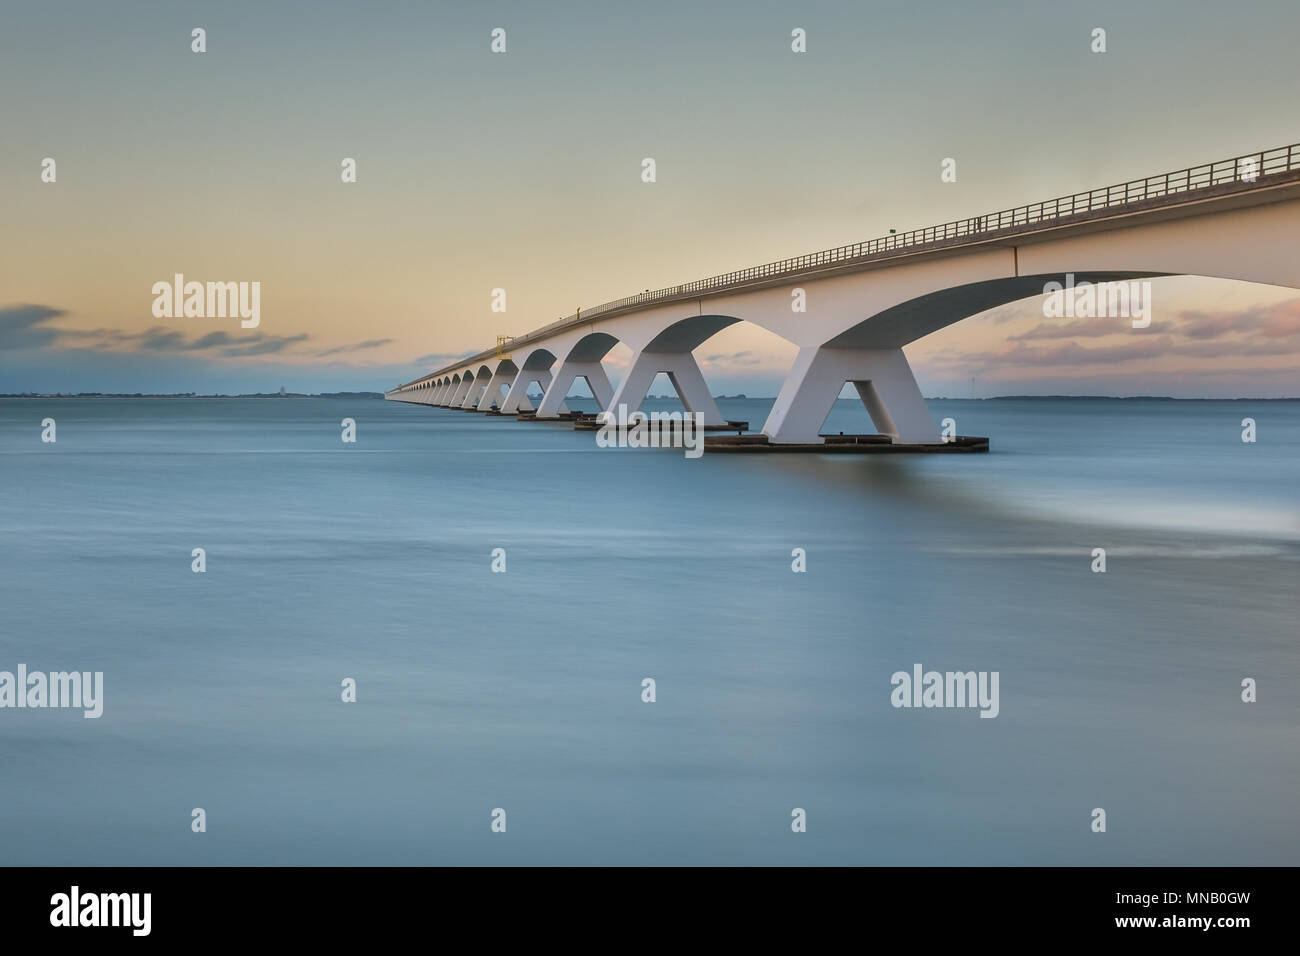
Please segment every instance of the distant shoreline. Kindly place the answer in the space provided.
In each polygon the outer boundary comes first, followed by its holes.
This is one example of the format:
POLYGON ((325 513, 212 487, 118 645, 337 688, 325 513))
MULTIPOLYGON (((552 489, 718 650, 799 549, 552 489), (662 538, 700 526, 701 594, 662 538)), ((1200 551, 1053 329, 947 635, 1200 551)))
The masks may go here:
MULTIPOLYGON (((101 393, 93 392, 71 393, 0 393, 0 399, 65 399, 69 398, 142 399, 270 399, 274 398, 295 399, 384 399, 384 393, 364 391, 346 392, 318 393, 247 393, 235 394, 213 393, 209 394, 187 393, 101 393)), ((1063 400, 1082 401, 1242 401, 1256 402, 1300 400, 1300 396, 1292 397, 1175 398, 1170 396, 1127 396, 1055 395, 1008 395, 979 398, 956 396, 925 396, 926 400, 945 401, 1063 400)), ((715 400, 741 400, 774 401, 775 397, 718 395, 715 400)), ((590 400, 588 396, 566 396, 566 401, 590 400)), ((647 400, 673 400, 665 396, 647 396, 647 400)), ((857 399, 839 399, 845 401, 853 401, 857 399)))

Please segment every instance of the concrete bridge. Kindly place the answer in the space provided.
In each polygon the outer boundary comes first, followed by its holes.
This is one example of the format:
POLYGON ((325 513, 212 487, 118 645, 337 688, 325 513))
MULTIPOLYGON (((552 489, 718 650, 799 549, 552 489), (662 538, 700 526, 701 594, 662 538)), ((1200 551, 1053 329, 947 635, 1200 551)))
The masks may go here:
POLYGON ((638 409, 657 374, 665 372, 687 410, 701 413, 709 426, 724 423, 692 352, 722 328, 747 320, 796 344, 799 352, 762 430, 770 443, 819 443, 819 431, 846 381, 853 383, 876 428, 897 443, 934 443, 939 437, 903 351, 904 346, 939 329, 999 305, 1042 294, 1048 282, 1107 282, 1172 275, 1209 276, 1300 288, 1300 149, 1297 144, 754 267, 605 303, 513 339, 508 357, 493 347, 386 392, 390 400, 507 414, 532 409, 526 393, 534 382, 544 391, 535 418, 552 420, 567 412, 563 401, 576 378, 584 378, 602 409, 638 409), (634 363, 615 388, 601 362, 618 341, 632 349, 634 363), (807 311, 793 311, 795 289, 803 289, 807 311))

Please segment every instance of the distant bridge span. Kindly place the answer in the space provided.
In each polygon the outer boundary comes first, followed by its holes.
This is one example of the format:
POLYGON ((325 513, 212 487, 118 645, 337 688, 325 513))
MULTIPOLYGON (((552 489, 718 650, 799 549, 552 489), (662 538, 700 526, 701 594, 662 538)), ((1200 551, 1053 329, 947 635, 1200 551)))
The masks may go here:
POLYGON ((511 340, 508 359, 490 348, 385 393, 390 400, 482 411, 497 405, 504 414, 531 409, 526 391, 536 382, 544 392, 536 418, 557 418, 575 378, 585 378, 601 408, 638 409, 657 374, 666 372, 685 407, 714 425, 724 422, 692 352, 722 328, 747 320, 795 344, 799 352, 762 430, 772 443, 813 443, 846 381, 854 384, 877 429, 899 443, 933 443, 939 438, 902 348, 925 335, 1001 304, 1042 294, 1048 281, 1104 282, 1169 275, 1200 275, 1300 288, 1300 150, 1298 144, 772 263, 608 302, 511 340), (633 350, 633 364, 615 389, 601 362, 618 341, 633 350), (792 311, 794 288, 805 290, 806 312, 792 311))

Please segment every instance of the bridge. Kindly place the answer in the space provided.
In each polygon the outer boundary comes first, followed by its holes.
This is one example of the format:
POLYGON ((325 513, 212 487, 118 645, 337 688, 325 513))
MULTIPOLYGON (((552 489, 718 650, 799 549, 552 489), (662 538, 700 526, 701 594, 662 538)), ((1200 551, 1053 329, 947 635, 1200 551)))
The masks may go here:
POLYGON ((1300 288, 1300 143, 766 264, 604 303, 515 338, 506 356, 498 344, 386 392, 389 400, 506 414, 533 410, 527 392, 536 383, 544 393, 533 417, 543 421, 569 414, 563 400, 576 379, 584 378, 601 409, 637 411, 658 373, 666 373, 686 410, 703 414, 706 426, 725 424, 692 352, 717 332, 738 322, 749 321, 793 343, 799 350, 762 430, 770 444, 821 443, 820 430, 845 383, 853 383, 877 430, 897 444, 935 444, 939 436, 902 349, 917 339, 998 305, 1043 294, 1048 282, 1109 282, 1175 275, 1197 275, 1300 288), (615 388, 601 361, 619 341, 632 350, 633 364, 615 388), (800 288, 806 311, 793 309, 800 288))

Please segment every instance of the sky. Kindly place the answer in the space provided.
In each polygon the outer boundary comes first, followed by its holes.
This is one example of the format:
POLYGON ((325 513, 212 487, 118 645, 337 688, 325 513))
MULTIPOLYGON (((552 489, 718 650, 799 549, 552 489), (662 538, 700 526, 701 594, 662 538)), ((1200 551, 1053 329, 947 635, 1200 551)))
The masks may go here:
MULTIPOLYGON (((756 264, 1298 141, 1300 5, 1291 0, 1092 2, 567 3, 227 2, 6 4, 0 17, 0 392, 193 392, 382 390, 586 306, 756 264), (245 329, 236 318, 155 316, 153 286, 179 273, 192 280, 260 282, 260 325, 245 329), (957 159, 957 182, 940 183, 939 162, 957 159), (656 183, 641 182, 642 158, 656 159, 656 183), (792 29, 806 30, 807 53, 791 52, 792 29), (491 52, 492 29, 506 30, 506 53, 491 52), (1095 27, 1106 29, 1107 52, 1090 51, 1095 27), (495 288, 507 290, 507 312, 490 311, 495 288), (356 160, 356 183, 341 182, 343 159, 356 160), (206 53, 191 50, 193 29, 206 30, 206 53), (55 182, 41 181, 44 159, 55 159, 55 182)), ((1045 322, 1040 299, 1023 301, 968 319, 906 349, 925 395, 1065 394, 1272 397, 1300 395, 1300 291, 1199 277, 1153 279, 1158 335, 1129 337, 1104 327, 1045 322)), ((695 352, 715 394, 774 395, 795 356, 791 344, 746 322, 723 331, 695 352)), ((619 346, 607 363, 615 380, 631 357, 619 346)))

